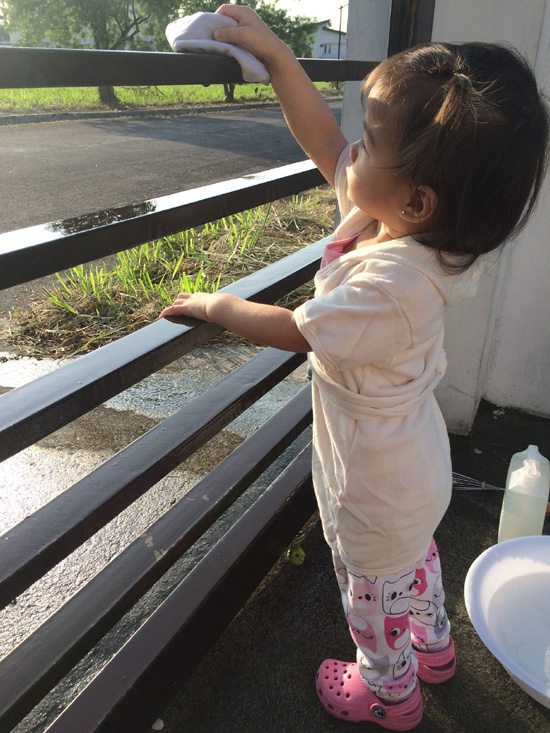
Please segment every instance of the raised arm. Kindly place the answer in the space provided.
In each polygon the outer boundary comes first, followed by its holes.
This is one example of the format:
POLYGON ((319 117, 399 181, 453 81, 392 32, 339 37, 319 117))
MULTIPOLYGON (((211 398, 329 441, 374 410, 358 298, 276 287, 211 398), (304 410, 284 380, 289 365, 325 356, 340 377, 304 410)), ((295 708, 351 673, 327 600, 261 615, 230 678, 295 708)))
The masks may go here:
POLYGON ((299 63, 290 49, 268 28, 254 11, 247 6, 225 4, 215 11, 232 18, 239 23, 238 27, 221 29, 214 33, 216 40, 237 44, 251 53, 263 62, 270 74, 273 87, 278 97, 287 123, 292 133, 306 154, 315 164, 330 184, 334 186, 334 176, 336 164, 340 154, 347 143, 332 112, 299 63))

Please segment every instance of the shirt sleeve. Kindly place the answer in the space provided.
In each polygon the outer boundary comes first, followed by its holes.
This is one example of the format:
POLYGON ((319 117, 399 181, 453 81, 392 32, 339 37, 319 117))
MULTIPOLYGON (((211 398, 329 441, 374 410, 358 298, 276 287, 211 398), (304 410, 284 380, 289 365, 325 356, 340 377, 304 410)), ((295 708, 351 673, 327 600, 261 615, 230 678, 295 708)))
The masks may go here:
POLYGON ((378 365, 387 363, 392 357, 408 348, 412 341, 409 323, 399 303, 372 274, 363 272, 353 276, 345 283, 328 293, 312 299, 295 310, 295 321, 299 330, 308 342, 319 361, 329 370, 339 371, 369 364, 378 365))

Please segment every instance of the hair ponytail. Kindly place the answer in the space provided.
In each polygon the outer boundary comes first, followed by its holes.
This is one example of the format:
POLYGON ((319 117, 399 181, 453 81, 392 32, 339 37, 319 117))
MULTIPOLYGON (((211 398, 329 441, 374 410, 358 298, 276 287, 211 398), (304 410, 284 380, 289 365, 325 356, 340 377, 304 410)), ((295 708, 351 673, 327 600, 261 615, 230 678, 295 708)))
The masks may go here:
POLYGON ((451 77, 446 86, 446 95, 442 104, 434 119, 434 123, 451 128, 459 128, 466 113, 473 111, 472 96, 475 93, 471 82, 468 76, 462 72, 454 72, 451 77))

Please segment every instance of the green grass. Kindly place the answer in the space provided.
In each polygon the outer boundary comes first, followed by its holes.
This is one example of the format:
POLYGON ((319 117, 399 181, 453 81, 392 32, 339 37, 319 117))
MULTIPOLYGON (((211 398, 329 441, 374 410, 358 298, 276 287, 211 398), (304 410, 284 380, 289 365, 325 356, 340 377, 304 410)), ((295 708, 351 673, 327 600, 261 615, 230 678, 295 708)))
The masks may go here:
MULTIPOLYGON (((0 91, 0 112, 5 113, 28 113, 50 111, 76 111, 95 110, 102 107, 96 88, 74 88, 18 89, 0 91)), ((222 103, 224 99, 223 85, 213 85, 206 87, 199 85, 178 86, 177 85, 152 87, 115 87, 115 91, 120 103, 121 108, 173 107, 206 105, 212 103, 222 103)), ((235 102, 242 102, 276 100, 276 95, 270 85, 242 84, 235 87, 235 102)), ((324 93, 335 93, 328 83, 315 84, 324 93)))
MULTIPOLYGON (((34 356, 66 356, 86 352, 131 332, 156 319, 163 307, 172 303, 179 292, 212 292, 265 266, 328 234, 332 228, 334 216, 334 193, 330 190, 318 189, 309 195, 296 196, 224 218, 206 225, 199 231, 193 229, 121 252, 111 264, 96 263, 91 266, 79 266, 58 275, 56 282, 45 290, 42 297, 35 298, 29 311, 15 314, 11 339, 21 353, 34 356)), ((294 307, 312 294, 309 284, 284 299, 283 305, 294 307)))

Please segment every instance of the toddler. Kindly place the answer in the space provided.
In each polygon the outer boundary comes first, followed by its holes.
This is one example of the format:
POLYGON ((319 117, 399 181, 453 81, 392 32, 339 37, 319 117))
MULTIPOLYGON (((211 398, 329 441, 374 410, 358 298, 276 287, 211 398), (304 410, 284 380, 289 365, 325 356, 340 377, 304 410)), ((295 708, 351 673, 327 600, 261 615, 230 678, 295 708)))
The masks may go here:
POLYGON ((443 309, 474 295, 484 255, 498 248, 524 225, 535 204, 545 171, 549 117, 530 68, 516 52, 500 45, 434 43, 412 48, 383 61, 363 83, 364 135, 349 146, 331 112, 289 49, 245 6, 224 5, 216 11, 237 20, 238 26, 217 31, 216 40, 241 45, 266 65, 292 133, 335 190, 343 219, 326 251, 316 279, 316 296, 295 311, 248 302, 228 294, 181 294, 160 316, 190 316, 219 324, 255 342, 287 350, 309 353, 314 406, 313 477, 324 533, 332 552, 347 622, 357 649, 356 663, 326 660, 317 672, 316 689, 321 703, 331 715, 350 721, 372 721, 392 730, 410 730, 422 720, 422 698, 418 682, 442 683, 454 675, 455 653, 445 606, 438 552, 432 537, 451 499, 452 475, 447 430, 433 393, 444 372, 443 309))

